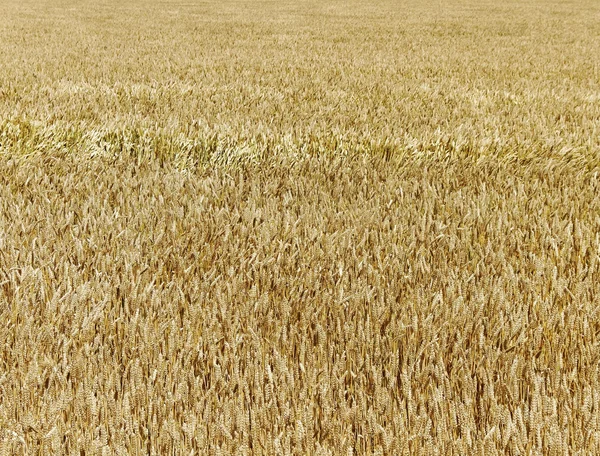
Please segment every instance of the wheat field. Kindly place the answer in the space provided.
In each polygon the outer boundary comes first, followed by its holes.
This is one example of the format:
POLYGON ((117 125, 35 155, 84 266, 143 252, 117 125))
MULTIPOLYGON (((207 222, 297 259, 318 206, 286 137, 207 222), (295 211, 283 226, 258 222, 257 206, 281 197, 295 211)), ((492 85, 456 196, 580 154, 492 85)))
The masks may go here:
POLYGON ((0 455, 600 455, 600 58, 600 4, 594 1, 512 0, 502 3, 481 0, 266 1, 250 0, 10 1, 0 3, 0 430, 0 455))

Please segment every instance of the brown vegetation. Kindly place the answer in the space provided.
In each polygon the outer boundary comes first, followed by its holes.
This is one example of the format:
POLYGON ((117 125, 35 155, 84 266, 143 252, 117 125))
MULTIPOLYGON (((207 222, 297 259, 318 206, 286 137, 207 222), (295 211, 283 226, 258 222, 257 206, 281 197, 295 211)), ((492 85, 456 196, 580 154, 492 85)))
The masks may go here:
POLYGON ((599 68, 589 55, 599 55, 598 6, 593 3, 509 2, 501 6, 476 1, 352 3, 189 2, 77 3, 52 1, 1 5, 0 103, 0 454, 241 454, 596 454, 600 452, 600 322, 597 303, 600 290, 599 68))

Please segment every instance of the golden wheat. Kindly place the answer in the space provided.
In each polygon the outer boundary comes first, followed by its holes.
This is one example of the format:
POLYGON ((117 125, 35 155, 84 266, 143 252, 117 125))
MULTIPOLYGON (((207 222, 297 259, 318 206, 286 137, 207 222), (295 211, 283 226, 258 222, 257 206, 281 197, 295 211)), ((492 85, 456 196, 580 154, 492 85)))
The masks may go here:
POLYGON ((600 324, 597 302, 600 290, 599 74, 594 55, 600 55, 599 6, 593 2, 512 1, 504 4, 459 0, 436 2, 232 2, 3 2, 0 11, 0 291, 0 455, 258 454, 387 455, 600 454, 600 324))

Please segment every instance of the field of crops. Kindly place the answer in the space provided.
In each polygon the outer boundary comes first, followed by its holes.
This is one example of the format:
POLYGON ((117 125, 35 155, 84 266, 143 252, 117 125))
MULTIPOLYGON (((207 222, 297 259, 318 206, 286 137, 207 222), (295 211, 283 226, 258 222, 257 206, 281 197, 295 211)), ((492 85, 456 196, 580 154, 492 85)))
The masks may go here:
POLYGON ((529 455, 600 454, 600 57, 600 3, 593 1, 379 0, 271 1, 244 0, 6 1, 0 8, 0 455, 529 455))

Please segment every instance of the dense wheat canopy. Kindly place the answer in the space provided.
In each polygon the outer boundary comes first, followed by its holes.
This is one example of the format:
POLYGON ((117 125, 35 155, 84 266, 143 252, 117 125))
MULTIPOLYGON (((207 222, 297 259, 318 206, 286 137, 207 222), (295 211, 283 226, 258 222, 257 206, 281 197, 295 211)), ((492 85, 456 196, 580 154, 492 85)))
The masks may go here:
POLYGON ((597 124, 600 116, 599 68, 600 42, 600 6, 595 2, 509 1, 500 6, 495 2, 442 0, 432 3, 419 0, 360 2, 356 1, 296 2, 222 1, 70 2, 49 1, 1 5, 0 13, 5 18, 0 33, 0 129, 3 147, 47 151, 51 148, 140 153, 149 150, 180 156, 244 154, 259 155, 288 151, 340 151, 388 147, 426 152, 434 150, 470 154, 500 154, 513 150, 536 156, 573 151, 590 153, 600 146, 597 124))
POLYGON ((515 0, 502 3, 471 0, 409 1, 187 1, 80 2, 51 0, 1 3, 0 12, 0 156, 0 455, 389 455, 600 454, 600 71, 600 4, 590 1, 515 0))

